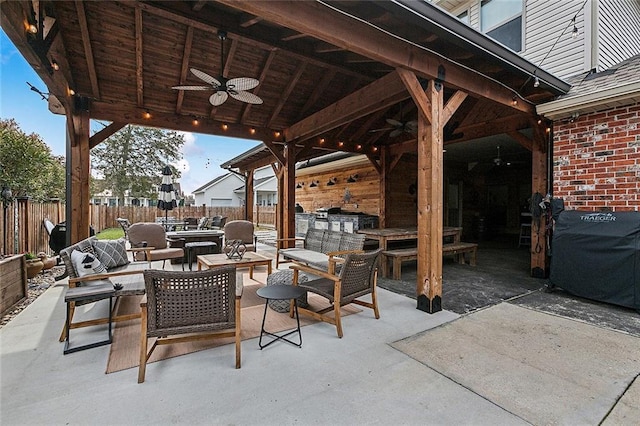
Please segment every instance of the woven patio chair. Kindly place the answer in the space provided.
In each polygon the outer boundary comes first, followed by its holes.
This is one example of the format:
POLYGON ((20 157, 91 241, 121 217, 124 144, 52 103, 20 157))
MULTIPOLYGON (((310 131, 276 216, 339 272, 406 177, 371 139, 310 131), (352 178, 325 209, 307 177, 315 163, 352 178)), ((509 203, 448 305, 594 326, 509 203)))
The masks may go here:
POLYGON ((167 259, 180 259, 184 257, 184 252, 183 248, 170 246, 168 242, 176 244, 181 243, 184 245, 183 241, 168 239, 166 235, 165 228, 161 225, 154 223, 149 223, 139 222, 131 225, 128 232, 131 247, 138 249, 146 247, 153 247, 153 250, 141 250, 135 253, 135 260, 143 260, 154 261, 163 260, 163 269, 167 259), (147 256, 151 257, 148 260, 147 256))
POLYGON ((141 340, 138 384, 145 381, 146 364, 156 346, 161 345, 216 338, 235 337, 235 368, 241 368, 241 336, 240 306, 242 291, 242 283, 236 283, 236 270, 234 266, 226 266, 202 271, 184 272, 180 271, 148 270, 144 271, 146 298, 141 301, 141 340), (148 338, 156 338, 148 351, 148 338))
MULTIPOLYGON (((321 321, 330 323, 336 326, 338 337, 343 338, 340 310, 341 307, 352 303, 373 309, 375 318, 380 319, 376 292, 377 278, 377 266, 382 249, 369 252, 347 254, 343 265, 337 275, 331 274, 324 270, 305 265, 297 264, 289 267, 294 270, 293 284, 313 293, 320 295, 328 299, 332 305, 324 309, 317 311, 299 307, 298 311, 321 321), (301 271, 318 278, 303 282, 299 281, 301 271), (362 301, 357 298, 371 293, 371 302, 362 301), (324 315, 333 310, 335 315, 324 315)), ((290 316, 293 317, 293 305, 291 303, 290 316)))

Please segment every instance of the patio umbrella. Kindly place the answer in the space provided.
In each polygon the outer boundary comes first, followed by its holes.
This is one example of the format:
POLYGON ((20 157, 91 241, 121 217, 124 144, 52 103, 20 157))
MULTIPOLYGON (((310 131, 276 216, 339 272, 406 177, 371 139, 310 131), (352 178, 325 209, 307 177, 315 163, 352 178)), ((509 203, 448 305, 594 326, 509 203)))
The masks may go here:
POLYGON ((158 209, 165 211, 165 228, 168 221, 168 211, 174 209, 172 208, 177 207, 176 197, 172 182, 172 173, 171 169, 168 165, 163 168, 162 175, 162 182, 159 188, 158 199, 157 205, 158 209))

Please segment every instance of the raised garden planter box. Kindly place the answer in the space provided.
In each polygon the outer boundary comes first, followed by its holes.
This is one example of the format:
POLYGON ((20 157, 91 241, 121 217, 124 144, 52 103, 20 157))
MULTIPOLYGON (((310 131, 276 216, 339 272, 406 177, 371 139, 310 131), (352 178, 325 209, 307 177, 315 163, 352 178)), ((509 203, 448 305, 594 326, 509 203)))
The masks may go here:
POLYGON ((4 316, 16 304, 24 300, 27 296, 27 279, 26 262, 23 255, 16 255, 0 260, 0 316, 4 316))

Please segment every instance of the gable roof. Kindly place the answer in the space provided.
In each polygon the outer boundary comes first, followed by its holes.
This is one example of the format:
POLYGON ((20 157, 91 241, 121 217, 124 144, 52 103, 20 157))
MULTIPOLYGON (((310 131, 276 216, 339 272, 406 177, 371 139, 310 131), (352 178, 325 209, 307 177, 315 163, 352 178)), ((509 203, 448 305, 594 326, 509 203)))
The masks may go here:
POLYGON ((198 193, 203 192, 210 187, 221 181, 225 179, 231 175, 236 175, 232 173, 227 173, 217 177, 198 188, 191 192, 194 194, 198 193))

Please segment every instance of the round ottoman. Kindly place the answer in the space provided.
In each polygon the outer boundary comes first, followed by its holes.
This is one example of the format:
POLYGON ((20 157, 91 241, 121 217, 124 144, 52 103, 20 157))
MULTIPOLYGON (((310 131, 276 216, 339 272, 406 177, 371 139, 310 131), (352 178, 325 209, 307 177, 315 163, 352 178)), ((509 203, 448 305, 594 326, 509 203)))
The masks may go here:
MULTIPOLYGON (((272 274, 267 277, 267 286, 276 285, 293 285, 293 270, 281 270, 283 271, 278 271, 272 274)), ((290 300, 268 300, 268 306, 276 312, 285 313, 289 312, 290 306, 290 300)), ((306 308, 309 306, 307 300, 307 293, 297 299, 298 307, 306 308)), ((304 274, 300 273, 298 279, 299 283, 305 282, 309 279, 304 274)))

